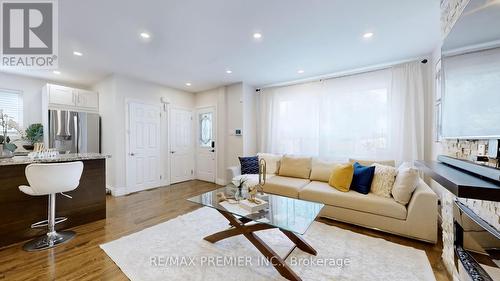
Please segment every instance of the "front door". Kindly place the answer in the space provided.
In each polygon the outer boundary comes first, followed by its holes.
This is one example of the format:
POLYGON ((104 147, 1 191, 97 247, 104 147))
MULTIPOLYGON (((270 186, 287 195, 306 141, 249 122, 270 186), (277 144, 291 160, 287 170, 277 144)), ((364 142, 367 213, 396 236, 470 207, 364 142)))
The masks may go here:
POLYGON ((196 177, 197 179, 209 182, 215 182, 215 169, 216 165, 215 142, 216 130, 215 107, 209 107, 207 108, 199 109, 197 112, 197 130, 196 128, 197 133, 196 166, 196 177))
POLYGON ((161 178, 160 161, 160 106, 139 103, 133 102, 129 102, 129 126, 128 130, 129 134, 129 149, 127 157, 127 187, 130 192, 134 192, 150 188, 159 186, 161 178))
POLYGON ((170 159, 171 183, 175 183, 193 179, 194 175, 194 169, 193 164, 194 160, 193 129, 192 111, 179 108, 172 108, 170 111, 170 124, 169 128, 170 144, 170 159))

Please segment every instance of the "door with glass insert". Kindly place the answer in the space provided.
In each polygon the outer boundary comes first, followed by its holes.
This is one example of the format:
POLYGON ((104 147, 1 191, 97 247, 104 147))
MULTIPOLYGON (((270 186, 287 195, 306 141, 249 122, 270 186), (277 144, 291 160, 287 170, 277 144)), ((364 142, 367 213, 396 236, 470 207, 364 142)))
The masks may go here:
POLYGON ((215 182, 216 156, 215 138, 216 132, 215 107, 208 107, 197 110, 197 146, 196 169, 196 177, 197 179, 209 182, 215 182))

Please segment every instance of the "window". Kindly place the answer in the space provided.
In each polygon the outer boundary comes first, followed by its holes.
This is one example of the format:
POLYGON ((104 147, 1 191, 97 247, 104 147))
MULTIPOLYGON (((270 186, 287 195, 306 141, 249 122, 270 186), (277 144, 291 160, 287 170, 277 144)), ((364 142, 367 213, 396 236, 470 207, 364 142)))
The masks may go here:
POLYGON ((390 124, 390 97, 391 73, 388 69, 368 73, 316 82, 264 90, 261 102, 266 103, 261 107, 268 112, 262 125, 265 136, 263 149, 269 152, 307 155, 336 160, 343 160, 350 157, 382 159, 388 157, 389 152, 390 124))
POLYGON ((213 121, 212 112, 205 112, 207 113, 203 113, 199 114, 199 137, 200 147, 211 147, 213 138, 213 127, 212 123, 213 121))
MULTIPOLYGON (((0 89, 0 110, 10 118, 21 126, 23 125, 23 102, 21 92, 17 91, 8 90, 0 89)), ((17 135, 17 131, 13 129, 9 129, 8 132, 9 135, 17 135)))

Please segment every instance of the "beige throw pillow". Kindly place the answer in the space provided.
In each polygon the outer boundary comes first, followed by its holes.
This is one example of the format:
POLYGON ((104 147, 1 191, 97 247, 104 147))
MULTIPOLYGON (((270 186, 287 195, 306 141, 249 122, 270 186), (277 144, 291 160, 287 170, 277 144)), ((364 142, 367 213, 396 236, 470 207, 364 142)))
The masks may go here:
POLYGON ((365 166, 371 166, 376 163, 382 165, 388 166, 395 167, 395 161, 393 160, 365 160, 353 159, 349 159, 349 162, 353 164, 353 163, 358 162, 360 165, 365 166))
POLYGON ((310 180, 315 181, 329 182, 330 177, 332 173, 335 163, 331 163, 324 161, 316 159, 312 159, 312 166, 311 171, 310 180))
POLYGON ((391 193, 395 180, 397 174, 397 170, 393 167, 379 164, 376 163, 372 165, 375 166, 375 171, 371 187, 370 192, 376 195, 389 198, 391 197, 391 193))
POLYGON ((311 165, 312 157, 298 157, 286 155, 281 159, 279 170, 279 175, 282 176, 309 179, 311 170, 311 165))
POLYGON ((278 173, 280 161, 282 157, 283 156, 278 154, 262 153, 258 153, 257 155, 260 162, 260 159, 264 159, 266 162, 266 173, 269 174, 276 174, 278 173))
POLYGON ((404 162, 398 169, 398 172, 396 177, 392 191, 392 195, 396 201, 404 205, 408 204, 411 198, 412 194, 416 188, 419 180, 418 170, 412 167, 411 163, 404 162))

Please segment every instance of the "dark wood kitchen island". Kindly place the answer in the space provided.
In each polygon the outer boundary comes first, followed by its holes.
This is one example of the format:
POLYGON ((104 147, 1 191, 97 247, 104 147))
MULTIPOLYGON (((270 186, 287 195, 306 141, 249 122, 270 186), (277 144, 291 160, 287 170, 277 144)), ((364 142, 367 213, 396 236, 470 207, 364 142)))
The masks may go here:
MULTIPOLYGON (((30 229, 30 224, 47 219, 48 196, 30 196, 25 194, 17 188, 21 185, 29 185, 25 175, 25 167, 32 163, 48 163, 81 161, 85 164, 79 186, 74 191, 65 193, 73 197, 71 199, 58 194, 56 201, 56 217, 67 217, 68 220, 56 225, 56 230, 65 229, 106 218, 106 198, 105 165, 106 160, 109 156, 93 153, 85 153, 81 154, 69 154, 61 155, 55 158, 33 160, 26 157, 18 157, 0 161, 0 248, 46 234, 47 228, 30 229)), ((61 173, 61 177, 66 176, 61 173)))

